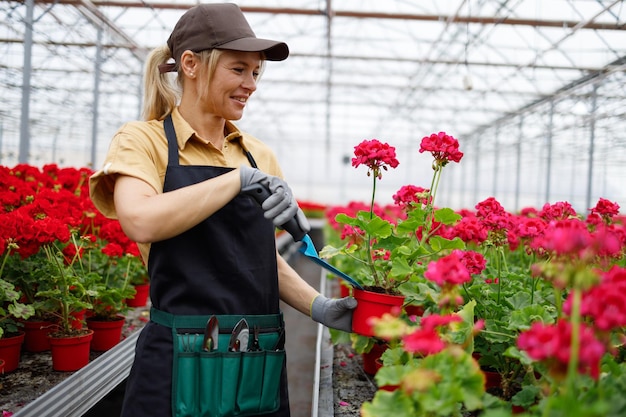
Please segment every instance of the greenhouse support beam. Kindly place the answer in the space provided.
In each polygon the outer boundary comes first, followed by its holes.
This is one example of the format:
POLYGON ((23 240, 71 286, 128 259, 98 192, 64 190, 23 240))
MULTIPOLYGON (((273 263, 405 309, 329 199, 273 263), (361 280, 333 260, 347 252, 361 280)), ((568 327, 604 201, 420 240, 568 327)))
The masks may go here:
POLYGON ((515 192, 514 209, 519 210, 520 191, 521 177, 521 154, 522 147, 523 133, 524 115, 520 115, 519 121, 519 125, 518 140, 516 146, 516 164, 515 187, 515 192))
POLYGON ((492 195, 495 196, 497 195, 497 182, 498 178, 499 160, 500 156, 499 151, 499 142, 500 130, 501 126, 499 124, 495 126, 494 149, 494 157, 493 172, 492 195))
POLYGON ((474 169, 473 184, 474 182, 472 201, 477 203, 478 199, 478 191, 479 186, 481 161, 480 160, 480 147, 481 135, 475 137, 474 164, 474 169))
POLYGON ((547 132, 547 150, 546 173, 546 184, 544 200, 546 202, 550 202, 551 186, 551 173, 552 167, 553 135, 553 130, 554 128, 553 123, 555 107, 555 103, 553 99, 550 103, 550 107, 548 127, 547 132))
POLYGON ((586 192, 585 207, 590 210, 591 206, 591 199, 593 184, 593 169, 594 163, 595 141, 595 129, 596 123, 595 123, 597 108, 597 95, 598 83, 593 83, 592 98, 590 116, 590 138, 588 161, 587 189, 586 192))
POLYGON ((101 75, 102 57, 102 45, 101 47, 103 32, 102 27, 98 27, 97 34, 97 44, 95 61, 94 76, 93 105, 92 134, 90 161, 92 169, 96 167, 97 140, 99 113, 99 88, 101 75))
MULTIPOLYGON (((493 16, 472 16, 429 14, 397 13, 370 11, 344 10, 333 10, 334 17, 346 17, 362 19, 409 20, 439 22, 443 20, 459 24, 503 25, 562 28, 574 28, 579 25, 578 21, 530 19, 493 16)), ((90 2, 95 6, 102 7, 142 8, 149 7, 155 9, 185 10, 197 5, 196 1, 180 2, 152 2, 147 5, 145 1, 94 0, 90 2)), ((325 12, 311 8, 270 7, 262 6, 249 6, 241 5, 241 10, 245 13, 258 13, 320 16, 325 12)), ((584 24, 584 29, 595 30, 612 30, 621 31, 626 30, 625 25, 591 21, 584 24)), ((39 3, 52 3, 77 5, 83 0, 38 0, 39 3)), ((616 0, 601 11, 607 10, 621 0, 616 0)))
POLYGON ((30 99, 32 64, 33 23, 34 7, 34 0, 26 0, 26 11, 24 21, 25 28, 24 37, 24 50, 22 80, 22 94, 21 117, 20 139, 18 159, 19 163, 28 163, 30 148, 30 99))

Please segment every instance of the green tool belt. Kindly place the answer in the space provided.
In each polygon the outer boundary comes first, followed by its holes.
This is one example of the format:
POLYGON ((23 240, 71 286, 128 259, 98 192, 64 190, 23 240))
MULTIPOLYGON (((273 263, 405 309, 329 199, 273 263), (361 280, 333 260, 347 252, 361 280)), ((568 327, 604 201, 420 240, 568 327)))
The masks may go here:
POLYGON ((174 315, 152 308, 151 320, 156 323, 171 328, 173 335, 172 404, 172 412, 175 417, 230 417, 256 415, 274 412, 280 407, 280 388, 281 374, 285 360, 284 346, 276 346, 280 333, 285 331, 282 314, 270 315, 217 315, 220 331, 218 338, 218 349, 208 352, 203 350, 204 330, 210 316, 184 316, 174 315), (237 352, 228 352, 228 344, 233 327, 242 317, 248 321, 250 328, 257 326, 259 330, 258 340, 261 350, 237 352))

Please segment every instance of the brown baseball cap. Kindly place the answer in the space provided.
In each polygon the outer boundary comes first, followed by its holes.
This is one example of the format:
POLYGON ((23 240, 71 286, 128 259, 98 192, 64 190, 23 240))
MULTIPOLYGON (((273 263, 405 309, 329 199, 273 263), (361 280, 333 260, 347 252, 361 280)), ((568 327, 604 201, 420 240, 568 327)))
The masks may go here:
MULTIPOLYGON (((178 21, 167 42, 174 59, 178 64, 181 55, 186 50, 197 52, 212 49, 219 49, 248 52, 263 52, 266 60, 279 61, 288 58, 289 52, 287 44, 282 42, 258 38, 250 27, 238 5, 229 3, 221 4, 200 4, 189 9, 178 21)), ((173 65, 166 69, 173 72, 178 65, 173 65)))

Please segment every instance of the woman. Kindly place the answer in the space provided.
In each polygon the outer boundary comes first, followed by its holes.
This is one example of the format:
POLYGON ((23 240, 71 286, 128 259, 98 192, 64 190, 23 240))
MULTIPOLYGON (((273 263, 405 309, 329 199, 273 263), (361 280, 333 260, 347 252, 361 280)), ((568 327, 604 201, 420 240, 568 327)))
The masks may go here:
POLYGON ((328 299, 309 286, 277 253, 273 229, 294 217, 304 232, 310 228, 282 176, 274 153, 261 141, 241 131, 229 121, 241 119, 247 101, 254 92, 263 60, 286 60, 289 52, 286 43, 256 38, 239 8, 232 4, 206 4, 193 7, 180 18, 165 46, 154 50, 146 63, 144 121, 125 124, 113 138, 103 169, 95 173, 89 182, 94 203, 106 216, 117 217, 128 236, 138 242, 151 278, 151 320, 144 328, 137 342, 135 360, 126 387, 122 416, 204 416, 257 415, 289 416, 289 407, 283 348, 284 329, 279 309, 279 299, 326 326, 351 331, 352 311, 356 305, 354 298, 328 299), (272 194, 261 206, 240 190, 259 183, 272 194), (168 71, 176 71, 181 95, 168 82, 168 71), (232 332, 242 317, 245 332, 232 332), (216 320, 220 336, 213 331, 216 320))

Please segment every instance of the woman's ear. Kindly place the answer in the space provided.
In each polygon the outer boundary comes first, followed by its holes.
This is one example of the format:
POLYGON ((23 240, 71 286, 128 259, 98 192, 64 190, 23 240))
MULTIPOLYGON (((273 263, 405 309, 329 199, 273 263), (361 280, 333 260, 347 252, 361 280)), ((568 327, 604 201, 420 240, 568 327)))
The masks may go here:
POLYGON ((181 56, 180 67, 187 78, 195 79, 198 73, 199 66, 199 62, 197 57, 191 50, 185 50, 181 56))

